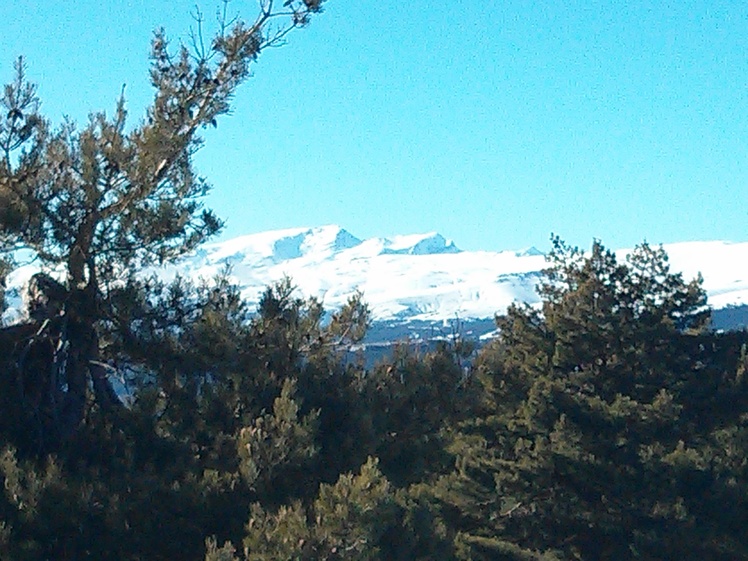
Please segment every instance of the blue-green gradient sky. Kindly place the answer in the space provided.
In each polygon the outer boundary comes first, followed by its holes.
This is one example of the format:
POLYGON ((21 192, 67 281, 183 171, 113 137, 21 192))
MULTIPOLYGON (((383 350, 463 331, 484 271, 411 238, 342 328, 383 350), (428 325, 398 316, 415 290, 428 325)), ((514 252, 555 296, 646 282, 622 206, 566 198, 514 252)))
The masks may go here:
MULTIPOLYGON (((594 236, 615 248, 642 241, 667 242, 700 239, 748 240, 748 4, 741 2, 540 1, 536 2, 389 0, 380 1, 329 0, 326 11, 307 29, 291 34, 288 46, 264 53, 235 101, 233 115, 220 121, 197 158, 199 168, 215 187, 206 202, 228 221, 223 238, 267 229, 338 223, 360 237, 437 230, 465 249, 547 247, 551 231, 586 247, 594 236)), ((82 123, 90 111, 112 108, 124 83, 133 120, 139 119, 150 96, 147 58, 152 30, 163 25, 172 39, 187 38, 195 6, 194 0, 0 0, 0 78, 7 82, 15 56, 24 54, 48 116, 58 123, 65 114, 82 123)), ((253 1, 233 0, 230 9, 252 19, 257 8, 253 1)), ((214 21, 216 2, 198 0, 209 24, 214 21)))

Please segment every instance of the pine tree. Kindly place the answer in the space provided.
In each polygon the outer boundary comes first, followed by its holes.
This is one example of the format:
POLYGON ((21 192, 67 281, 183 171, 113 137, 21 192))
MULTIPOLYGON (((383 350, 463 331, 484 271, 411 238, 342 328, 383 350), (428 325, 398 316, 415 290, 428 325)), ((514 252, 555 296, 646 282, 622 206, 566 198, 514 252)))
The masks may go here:
POLYGON ((149 264, 169 262, 200 244, 221 229, 222 222, 199 202, 210 187, 194 170, 192 158, 201 145, 200 130, 214 126, 229 110, 233 94, 249 75, 250 66, 266 48, 280 44, 291 29, 305 25, 313 14, 321 11, 321 1, 291 0, 280 6, 272 0, 263 0, 257 19, 249 24, 224 18, 210 43, 172 49, 163 31, 156 32, 151 45, 151 82, 156 92, 143 120, 130 123, 123 94, 112 113, 96 113, 81 130, 68 121, 55 129, 42 115, 35 86, 27 80, 24 63, 19 58, 14 81, 8 84, 0 101, 0 235, 14 247, 30 248, 46 268, 64 267, 66 296, 63 315, 47 326, 51 337, 64 337, 66 353, 56 361, 64 366, 64 380, 52 381, 48 398, 55 422, 46 425, 46 442, 59 442, 74 433, 85 415, 87 386, 91 381, 97 405, 107 411, 121 407, 110 383, 110 373, 100 341, 117 319, 112 317, 108 297, 118 282, 149 264))
MULTIPOLYGON (((726 497, 721 477, 708 463, 715 437, 708 415, 715 414, 726 424, 740 427, 745 405, 735 384, 735 343, 705 331, 709 313, 699 279, 689 283, 669 271, 665 252, 642 245, 621 262, 597 241, 587 254, 555 240, 540 310, 514 305, 498 322, 500 337, 481 354, 476 367, 483 394, 480 415, 462 424, 450 447, 456 458, 456 470, 433 487, 444 516, 453 529, 463 559, 558 558, 562 559, 657 558, 740 558, 746 551, 704 515, 715 506, 713 496, 726 497), (718 402, 729 395, 737 407, 728 414, 718 402)), ((724 502, 723 507, 740 518, 740 498, 724 502)))
POLYGON ((389 546, 383 539, 388 529, 397 522, 397 507, 390 484, 377 468, 377 461, 370 459, 361 467, 359 475, 346 474, 341 476, 334 485, 323 484, 312 506, 308 510, 300 503, 281 507, 276 513, 269 513, 259 505, 254 505, 251 512, 244 544, 247 561, 260 561, 273 559, 308 560, 366 559, 371 560, 381 559, 380 547, 389 546))

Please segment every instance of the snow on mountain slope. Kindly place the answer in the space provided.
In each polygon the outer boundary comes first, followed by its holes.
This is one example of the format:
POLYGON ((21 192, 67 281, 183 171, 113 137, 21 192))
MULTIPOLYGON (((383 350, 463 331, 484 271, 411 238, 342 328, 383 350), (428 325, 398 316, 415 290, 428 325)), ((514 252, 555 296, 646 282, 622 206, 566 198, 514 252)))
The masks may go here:
MULTIPOLYGON (((517 300, 535 304, 539 300, 534 288, 546 263, 543 254, 533 247, 520 252, 464 252, 438 233, 361 240, 336 225, 265 232, 205 246, 198 253, 179 264, 157 271, 167 279, 179 273, 194 279, 214 277, 226 264, 232 266, 232 279, 241 286, 243 295, 249 302, 256 303, 264 287, 286 275, 291 277, 302 295, 320 297, 328 308, 338 308, 357 289, 362 291, 374 314, 375 319, 400 319, 434 321, 462 318, 489 318, 517 300)), ((716 307, 748 303, 748 243, 718 242, 680 242, 665 246, 674 271, 683 271, 687 280, 701 272, 712 304, 716 307)))
POLYGON ((683 273, 685 279, 691 279, 701 274, 704 280, 703 285, 709 296, 709 303, 715 308, 722 308, 732 305, 748 305, 748 243, 732 243, 721 241, 704 242, 700 241, 669 244, 664 246, 669 256, 672 269, 683 273))
POLYGON ((195 279, 213 277, 227 265, 231 267, 231 278, 242 287, 242 295, 253 304, 267 285, 285 276, 291 277, 302 295, 319 297, 328 308, 340 307, 355 290, 362 290, 377 319, 398 318, 402 319, 439 320, 460 317, 490 317, 517 299, 535 301, 534 280, 544 264, 543 256, 519 256, 512 252, 463 252, 438 233, 360 240, 335 225, 319 228, 283 230, 246 236, 226 242, 206 245, 198 252, 180 263, 158 271, 167 280, 179 274, 195 279))
POLYGON ((422 235, 406 235, 396 236, 389 240, 383 240, 385 246, 382 253, 389 254, 425 255, 436 254, 448 254, 461 252, 451 240, 447 240, 440 234, 433 232, 422 235))
POLYGON ((324 259, 335 253, 360 245, 361 241, 339 227, 333 226, 316 228, 300 228, 272 231, 238 237, 219 244, 209 244, 195 254, 198 258, 210 256, 210 260, 226 262, 245 260, 249 258, 259 265, 280 262, 305 257, 324 259))
MULTIPOLYGON (((319 297, 329 310, 342 305, 355 290, 361 289, 377 320, 447 321, 456 318, 489 318, 515 301, 538 302, 535 286, 546 263, 543 254, 533 247, 519 252, 464 252, 438 233, 433 233, 361 240, 338 226, 325 226, 314 228, 297 228, 253 234, 218 243, 208 244, 177 264, 151 270, 167 281, 179 274, 194 280, 213 278, 228 265, 231 269, 231 277, 241 288, 243 296, 254 305, 267 285, 286 276, 290 276, 302 295, 319 297)), ((712 305, 717 308, 748 303, 748 243, 715 242, 689 242, 666 245, 673 271, 683 271, 685 279, 691 279, 701 272, 712 305)), ((15 272, 8 281, 15 294, 34 270, 28 267, 15 272)), ((11 308, 17 308, 19 304, 17 296, 11 299, 11 308)), ((13 318, 12 309, 5 318, 13 318)))

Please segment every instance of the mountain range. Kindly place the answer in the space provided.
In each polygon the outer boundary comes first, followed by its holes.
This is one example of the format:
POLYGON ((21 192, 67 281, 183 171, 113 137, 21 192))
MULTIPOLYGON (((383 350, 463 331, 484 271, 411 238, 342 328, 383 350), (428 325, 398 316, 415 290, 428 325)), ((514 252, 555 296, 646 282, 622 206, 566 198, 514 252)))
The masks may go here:
MULTIPOLYGON (((481 326, 481 330, 490 331, 491 322, 486 320, 503 311, 513 302, 537 303, 539 299, 535 289, 546 263, 544 254, 533 247, 518 251, 462 251, 450 240, 436 232, 380 238, 360 239, 339 226, 284 229, 253 234, 206 245, 177 263, 149 271, 168 281, 179 275, 195 280, 212 278, 228 266, 232 280, 240 286, 244 298, 254 306, 266 286, 286 276, 291 278, 301 296, 314 296, 322 300, 327 309, 337 309, 357 290, 362 291, 378 325, 406 325, 432 329, 436 325, 447 326, 456 319, 481 326)), ((748 242, 699 241, 665 244, 673 271, 682 272, 686 280, 702 274, 710 303, 715 310, 735 315, 736 310, 748 312, 748 242)), ((32 265, 15 270, 9 278, 10 309, 5 320, 12 320, 20 305, 20 289, 35 269, 32 265)), ((615 251, 623 257, 628 249, 615 251)))

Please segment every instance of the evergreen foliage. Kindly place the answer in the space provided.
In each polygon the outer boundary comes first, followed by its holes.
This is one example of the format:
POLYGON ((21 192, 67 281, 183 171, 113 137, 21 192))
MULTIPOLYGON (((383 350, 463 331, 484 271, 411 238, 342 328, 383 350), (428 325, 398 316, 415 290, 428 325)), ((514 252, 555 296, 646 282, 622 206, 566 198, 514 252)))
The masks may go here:
POLYGON ((171 49, 164 31, 157 31, 151 44, 151 81, 155 94, 143 120, 129 124, 124 92, 112 113, 95 113, 81 130, 69 121, 55 129, 41 114, 35 86, 27 80, 23 59, 17 61, 15 77, 0 100, 0 238, 6 246, 29 248, 48 269, 64 268, 64 314, 49 329, 48 337, 65 339, 67 353, 57 361, 64 365, 65 384, 52 380, 48 406, 56 420, 44 425, 45 438, 51 449, 73 434, 86 416, 88 382, 92 383, 97 406, 110 410, 121 407, 105 364, 110 359, 102 342, 118 319, 110 308, 110 296, 122 280, 148 265, 170 261, 197 247, 221 228, 222 222, 199 202, 210 187, 193 169, 192 157, 201 146, 200 129, 217 124, 217 119, 228 112, 234 92, 249 75, 250 66, 265 48, 279 44, 289 31, 307 23, 311 15, 321 10, 321 1, 291 0, 277 7, 272 0, 263 0, 255 22, 229 21, 225 14, 211 43, 171 49))
POLYGON ((360 293, 327 318, 319 300, 299 298, 289 278, 267 287, 256 311, 248 309, 228 270, 198 286, 179 278, 169 284, 138 274, 149 261, 167 262, 194 248, 219 228, 221 222, 199 204, 208 185, 193 172, 191 158, 200 144, 199 131, 229 110, 231 97, 257 56, 322 9, 319 0, 289 0, 281 7, 264 0, 255 24, 223 24, 209 47, 172 52, 162 31, 153 40, 151 75, 156 94, 143 122, 128 125, 122 98, 113 115, 96 114, 81 131, 68 122, 55 130, 43 117, 21 61, 0 102, 0 282, 12 268, 12 250, 29 247, 47 269, 62 267, 64 280, 41 272, 28 286, 28 321, 0 329, 0 558, 23 561, 85 559, 230 561, 359 559, 405 561, 447 560, 748 559, 748 336, 745 332, 719 333, 707 331, 709 311, 700 279, 689 282, 669 270, 665 252, 644 244, 622 260, 596 241, 588 253, 554 239, 539 309, 518 305, 497 319, 499 337, 479 351, 459 337, 423 355, 401 344, 390 358, 367 370, 359 352, 371 315, 360 293))
POLYGON ((358 475, 343 474, 334 485, 322 484, 317 496, 308 512, 299 502, 289 507, 282 506, 275 514, 268 514, 260 505, 254 504, 251 510, 244 545, 247 561, 257 561, 281 559, 313 559, 326 560, 351 558, 372 560, 380 558, 382 538, 393 522, 395 503, 390 485, 377 468, 376 461, 369 459, 358 475))
POLYGON ((723 423, 744 423, 745 387, 736 372, 735 337, 704 332, 708 315, 699 279, 689 283, 669 271, 665 253, 642 244, 622 263, 596 241, 588 255, 555 240, 547 282, 540 291, 544 298, 542 311, 515 305, 498 322, 500 336, 477 359, 477 377, 483 392, 478 416, 462 424, 451 444, 457 470, 441 479, 433 491, 456 530, 463 559, 519 559, 542 555, 563 559, 649 558, 737 559, 748 555, 745 545, 725 535, 712 519, 718 507, 742 519, 743 498, 727 491, 743 478, 742 467, 729 476, 714 465, 725 454, 711 444, 723 423))

